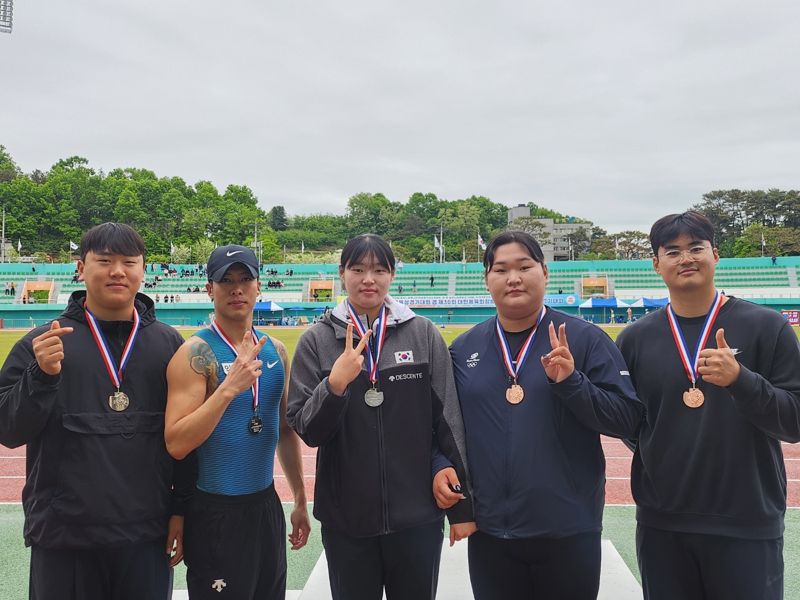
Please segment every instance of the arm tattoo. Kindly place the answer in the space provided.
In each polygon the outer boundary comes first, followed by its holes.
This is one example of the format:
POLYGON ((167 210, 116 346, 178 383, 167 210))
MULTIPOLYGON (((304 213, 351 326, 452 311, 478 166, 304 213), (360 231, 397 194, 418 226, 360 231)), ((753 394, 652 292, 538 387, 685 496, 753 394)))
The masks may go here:
POLYGON ((217 362, 216 357, 208 344, 204 341, 200 341, 189 346, 188 351, 188 357, 190 366, 192 370, 199 374, 204 375, 207 381, 207 388, 210 394, 216 389, 218 385, 217 362))

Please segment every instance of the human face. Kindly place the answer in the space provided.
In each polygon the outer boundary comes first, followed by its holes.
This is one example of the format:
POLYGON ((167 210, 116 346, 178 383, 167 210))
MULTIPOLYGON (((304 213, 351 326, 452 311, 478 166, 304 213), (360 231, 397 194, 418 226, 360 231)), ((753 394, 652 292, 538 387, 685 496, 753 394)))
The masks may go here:
POLYGON ((368 255, 340 270, 340 276, 348 295, 348 299, 359 314, 366 314, 371 318, 376 317, 388 293, 394 274, 390 269, 376 261, 374 256, 368 255))
POLYGON ((485 277, 487 287, 497 308, 499 317, 511 320, 521 320, 537 315, 542 306, 547 280, 547 267, 532 258, 525 247, 516 242, 498 246, 495 252, 494 261, 485 277))
POLYGON ((135 297, 144 279, 144 256, 127 256, 115 254, 97 253, 89 250, 84 260, 79 260, 77 264, 79 279, 84 281, 87 290, 86 303, 90 311, 101 320, 131 320, 133 313, 135 297))
POLYGON ((206 286, 207 292, 214 304, 215 317, 219 319, 236 321, 243 320, 251 320, 256 300, 260 291, 260 282, 243 266, 235 264, 227 270, 221 281, 217 282, 208 282, 206 286))
POLYGON ((718 250, 712 247, 709 241, 696 239, 687 234, 683 234, 659 248, 658 253, 653 260, 654 269, 661 275, 670 291, 675 292, 713 289, 715 267, 719 260, 718 250))

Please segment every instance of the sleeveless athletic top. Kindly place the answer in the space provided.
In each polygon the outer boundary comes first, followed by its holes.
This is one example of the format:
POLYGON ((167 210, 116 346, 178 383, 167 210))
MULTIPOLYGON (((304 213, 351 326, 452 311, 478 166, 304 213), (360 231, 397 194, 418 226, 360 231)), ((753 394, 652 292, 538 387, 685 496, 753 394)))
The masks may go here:
MULTIPOLYGON (((213 432, 197 450, 199 472, 197 486, 201 490, 209 493, 233 496, 258 492, 272 484, 275 452, 279 436, 279 410, 285 375, 281 360, 272 342, 269 338, 258 356, 263 363, 260 384, 258 413, 263 422, 263 428, 260 433, 254 434, 248 429, 253 413, 253 389, 247 389, 232 400, 213 432)), ((234 362, 235 356, 231 350, 211 328, 201 330, 195 334, 209 344, 217 359, 219 384, 223 382, 230 364, 234 362)), ((257 332, 257 338, 261 338, 264 334, 257 332)))

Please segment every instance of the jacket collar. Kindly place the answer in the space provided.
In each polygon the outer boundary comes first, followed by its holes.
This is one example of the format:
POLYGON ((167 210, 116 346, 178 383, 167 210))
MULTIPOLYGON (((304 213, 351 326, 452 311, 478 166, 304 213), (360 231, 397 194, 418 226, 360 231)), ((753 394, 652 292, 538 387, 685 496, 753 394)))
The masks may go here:
MULTIPOLYGON (((346 337, 346 327, 350 320, 345 300, 335 307, 329 316, 323 317, 322 322, 327 324, 333 328, 337 339, 342 339, 346 337)), ((390 296, 387 295, 384 302, 388 310, 388 320, 387 327, 393 327, 399 324, 413 319, 416 315, 410 308, 396 301, 390 296)), ((361 315, 359 315, 364 325, 366 325, 366 318, 361 315)))
MULTIPOLYGON (((85 290, 79 290, 72 293, 62 316, 81 322, 86 322, 84 306, 87 293, 85 290)), ((140 327, 144 327, 155 321, 155 308, 153 300, 150 297, 137 292, 135 299, 135 307, 140 317, 140 327)))

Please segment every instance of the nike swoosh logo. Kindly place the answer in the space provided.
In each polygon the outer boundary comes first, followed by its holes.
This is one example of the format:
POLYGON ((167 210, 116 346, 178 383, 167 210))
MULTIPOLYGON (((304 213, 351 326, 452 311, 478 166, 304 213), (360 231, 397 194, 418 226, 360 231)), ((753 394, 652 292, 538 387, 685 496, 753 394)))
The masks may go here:
POLYGON ((244 251, 232 251, 234 252, 227 251, 226 254, 227 257, 229 257, 242 252, 244 251))
POLYGON ((268 369, 272 369, 279 361, 280 360, 277 360, 271 363, 269 362, 267 362, 267 367, 268 369))

